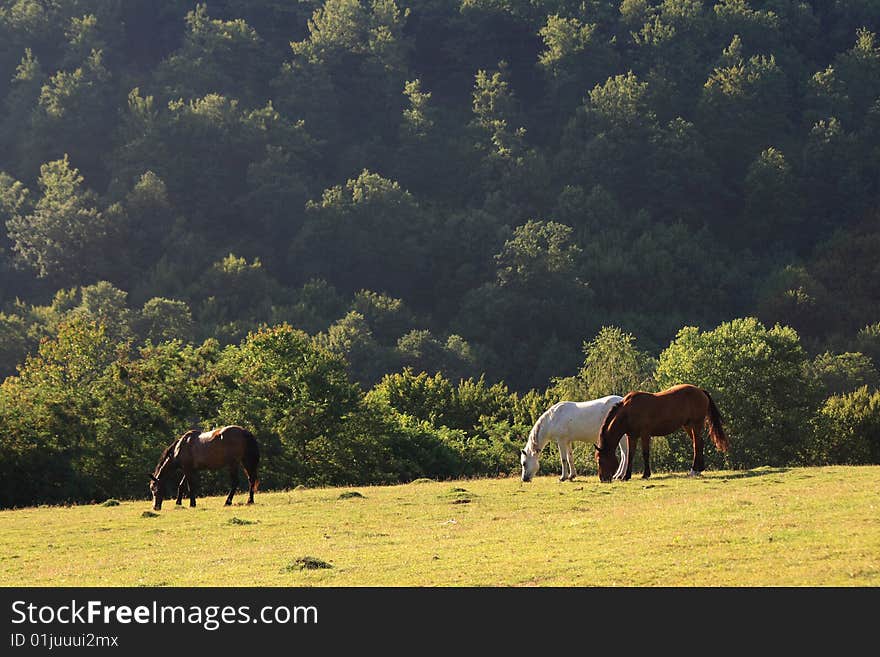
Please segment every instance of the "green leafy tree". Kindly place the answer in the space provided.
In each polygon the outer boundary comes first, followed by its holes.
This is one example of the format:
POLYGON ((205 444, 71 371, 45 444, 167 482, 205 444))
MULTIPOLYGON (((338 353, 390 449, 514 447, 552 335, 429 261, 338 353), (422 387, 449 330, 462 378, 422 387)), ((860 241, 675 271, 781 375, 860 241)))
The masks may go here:
POLYGON ((290 42, 293 60, 284 64, 275 84, 279 106, 289 115, 304 118, 312 134, 333 144, 343 167, 336 169, 347 173, 354 166, 369 164, 358 157, 364 153, 356 146, 364 140, 363 135, 390 137, 398 131, 402 109, 401 90, 407 77, 407 61, 410 45, 404 31, 410 9, 401 10, 393 0, 327 0, 315 9, 308 23, 308 35, 304 39, 290 42))
POLYGON ((127 304, 127 293, 106 281, 100 281, 92 285, 81 287, 79 291, 81 301, 79 306, 71 310, 70 315, 81 315, 93 322, 104 327, 109 339, 114 342, 122 342, 132 337, 132 330, 131 326, 132 316, 127 304))
POLYGON ((145 302, 136 320, 136 330, 144 341, 150 341, 156 344, 173 340, 188 342, 192 339, 194 331, 193 319, 189 306, 185 301, 158 297, 154 297, 145 302))
POLYGON ((395 368, 396 360, 389 349, 380 345, 374 337, 369 325, 364 316, 355 311, 351 311, 342 318, 330 326, 325 333, 318 334, 315 338, 318 345, 346 362, 349 375, 352 379, 360 383, 366 388, 379 380, 384 372, 395 368))
POLYGON ((867 386, 872 389, 880 388, 880 375, 869 357, 857 352, 848 352, 837 354, 825 352, 816 356, 807 366, 807 375, 817 383, 825 396, 848 394, 863 386, 867 386))
POLYGON ((15 372, 18 365, 23 362, 30 346, 27 331, 27 324, 23 318, 15 314, 8 314, 0 312, 0 381, 15 372))
POLYGON ((97 275, 101 270, 104 260, 102 249, 109 228, 107 217, 98 207, 96 194, 83 186, 84 180, 77 169, 72 167, 66 155, 63 159, 46 163, 41 168, 39 183, 42 194, 31 213, 24 216, 14 216, 7 220, 7 228, 17 254, 42 277, 51 277, 63 281, 79 280, 97 275))
POLYGON ((472 102, 474 118, 471 125, 477 136, 475 144, 482 156, 482 173, 485 178, 486 197, 485 209, 497 215, 521 214, 534 214, 541 206, 549 173, 539 152, 527 143, 519 103, 511 89, 507 62, 501 61, 495 71, 480 70, 476 72, 472 102))
POLYGON ((377 341, 387 345, 394 344, 399 337, 413 328, 415 323, 415 317, 402 300, 390 297, 383 294, 364 289, 355 293, 352 303, 352 310, 362 315, 369 326, 377 341))
POLYGON ((357 411, 360 398, 358 387, 349 380, 344 359, 319 347, 304 333, 283 324, 253 332, 239 345, 231 345, 225 349, 214 372, 220 402, 214 422, 226 424, 236 423, 247 427, 256 435, 262 447, 261 478, 267 487, 291 487, 301 483, 339 483, 338 473, 346 470, 347 447, 342 436, 353 439, 345 429, 346 418, 357 411))
POLYGON ((659 127, 656 114, 651 105, 648 83, 639 78, 632 70, 625 74, 609 77, 605 83, 596 85, 565 127, 556 165, 560 177, 588 189, 600 185, 629 207, 636 208, 647 202, 648 191, 643 174, 645 159, 651 157, 651 143, 657 138, 659 127))
POLYGON ((185 16, 186 30, 181 47, 167 58, 156 70, 156 77, 168 99, 203 97, 210 93, 238 98, 249 106, 260 105, 266 101, 272 61, 265 57, 266 46, 255 30, 244 19, 223 20, 210 17, 207 4, 198 4, 185 16))
POLYGON ((699 105, 699 125, 706 136, 708 148, 725 174, 739 177, 758 154, 790 133, 791 125, 786 110, 790 102, 790 92, 787 80, 774 55, 756 55, 746 58, 741 38, 737 34, 724 51, 716 67, 705 83, 699 105))
POLYGON ((584 401, 611 395, 623 395, 634 390, 651 390, 653 386, 652 374, 657 361, 647 353, 638 349, 635 343, 635 336, 615 327, 603 327, 592 341, 584 342, 583 349, 585 357, 582 367, 576 376, 555 380, 552 393, 562 400, 584 401))
POLYGON ((574 364, 577 359, 577 344, 593 326, 592 291, 578 275, 580 248, 572 241, 572 229, 568 226, 550 221, 530 221, 516 229, 496 256, 496 280, 468 293, 453 325, 457 333, 475 344, 482 344, 495 355, 488 356, 489 362, 498 367, 505 380, 516 389, 545 384, 550 377, 574 364), (495 361, 502 353, 504 358, 495 361))
POLYGON ((757 159, 750 165, 745 178, 745 204, 742 219, 737 230, 749 235, 748 242, 771 245, 781 242, 790 243, 802 242, 802 217, 798 185, 791 167, 782 152, 772 147, 763 151, 757 159))
MULTIPOLYGON (((9 92, 3 96, 3 107, 5 111, 0 119, 0 144, 3 148, 0 157, 0 166, 9 167, 16 165, 26 172, 37 171, 39 167, 39 155, 33 152, 29 139, 31 135, 31 118, 38 101, 46 77, 38 59, 30 48, 26 48, 15 71, 15 75, 11 77, 9 92)), ((4 85, 7 80, 1 80, 4 85)))
POLYGON ((855 344, 859 352, 863 353, 871 358, 876 369, 880 370, 880 322, 867 325, 860 329, 856 337, 855 344))
POLYGON ((415 198, 397 183, 365 169, 357 178, 324 191, 321 201, 310 201, 307 207, 307 221, 290 255, 307 277, 323 278, 345 293, 366 288, 397 296, 410 303, 422 301, 429 288, 433 262, 427 244, 434 231, 434 218, 430 211, 423 209, 415 198))
POLYGON ((861 124, 880 96, 880 46, 877 42, 876 33, 862 26, 856 36, 856 42, 850 50, 837 54, 833 63, 822 71, 816 73, 811 80, 811 97, 815 119, 825 119, 833 116, 842 120, 851 130, 861 124))
POLYGON ((261 322, 268 321, 272 313, 273 296, 277 296, 277 286, 265 271, 258 257, 249 263, 245 258, 230 253, 207 269, 195 286, 195 296, 203 299, 197 310, 198 324, 213 328, 216 336, 224 342, 233 342, 242 339, 261 322))
MULTIPOLYGON (((738 468, 790 464, 796 460, 801 444, 810 436, 808 421, 816 407, 815 384, 804 374, 807 358, 795 330, 777 325, 769 330, 755 318, 745 318, 723 323, 713 330, 701 331, 694 326, 681 329, 673 342, 661 354, 655 376, 657 387, 661 390, 680 383, 689 383, 707 390, 720 410, 730 442, 729 465, 738 468)), ((676 451, 680 460, 686 462, 688 447, 683 440, 669 445, 676 451)), ((710 450, 707 459, 720 465, 720 455, 710 450)))
POLYGON ((73 70, 61 70, 50 76, 41 89, 38 104, 34 110, 32 121, 33 129, 33 142, 31 146, 39 152, 43 160, 52 160, 70 154, 91 177, 98 178, 104 171, 99 155, 109 150, 112 127, 116 121, 111 74, 105 65, 103 51, 94 49, 73 70))
POLYGON ((847 394, 833 396, 826 400, 819 410, 814 421, 814 439, 810 441, 805 450, 808 462, 821 465, 832 464, 859 465, 880 463, 880 391, 875 390, 871 391, 866 385, 847 394))

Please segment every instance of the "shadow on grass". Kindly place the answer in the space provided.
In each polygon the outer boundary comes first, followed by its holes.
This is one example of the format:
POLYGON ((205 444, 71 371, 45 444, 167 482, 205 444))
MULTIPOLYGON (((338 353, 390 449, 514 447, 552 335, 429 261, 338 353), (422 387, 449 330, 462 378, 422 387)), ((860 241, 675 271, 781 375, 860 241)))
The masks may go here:
MULTIPOLYGON (((726 471, 722 473, 709 470, 705 471, 702 477, 696 477, 697 480, 714 481, 752 478, 770 475, 776 475, 788 472, 792 468, 786 467, 761 466, 761 467, 746 470, 726 471)), ((688 472, 664 472, 662 473, 652 473, 651 477, 648 481, 652 482, 656 480, 675 479, 688 479, 688 472)), ((632 481, 637 479, 641 480, 641 476, 633 474, 632 481)))

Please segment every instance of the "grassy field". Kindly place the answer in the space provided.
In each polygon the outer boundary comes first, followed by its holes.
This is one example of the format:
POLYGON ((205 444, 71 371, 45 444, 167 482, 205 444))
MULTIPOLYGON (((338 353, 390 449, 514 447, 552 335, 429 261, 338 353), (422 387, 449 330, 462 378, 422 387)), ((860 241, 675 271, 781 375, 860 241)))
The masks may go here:
POLYGON ((516 478, 439 482, 421 481, 399 486, 309 489, 257 494, 256 505, 222 507, 223 497, 200 498, 195 509, 168 504, 154 517, 148 500, 122 502, 117 506, 40 507, 0 512, 0 585, 147 586, 571 586, 880 586, 880 467, 828 467, 707 473, 702 479, 688 479, 682 474, 659 474, 650 480, 602 485, 594 478, 563 484, 548 476, 524 485, 516 478))

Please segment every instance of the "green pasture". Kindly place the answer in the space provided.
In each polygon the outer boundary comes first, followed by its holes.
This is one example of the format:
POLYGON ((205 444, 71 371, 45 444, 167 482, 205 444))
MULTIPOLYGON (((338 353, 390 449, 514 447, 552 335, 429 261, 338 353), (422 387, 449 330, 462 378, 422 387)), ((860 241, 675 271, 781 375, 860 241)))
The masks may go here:
POLYGON ((798 586, 880 586, 880 467, 830 467, 708 472, 700 479, 688 479, 683 473, 657 474, 652 479, 602 485, 593 477, 565 484, 547 475, 525 485, 515 478, 415 482, 396 486, 306 489, 258 493, 256 505, 244 506, 241 492, 232 507, 223 507, 223 497, 199 498, 196 509, 168 504, 154 517, 146 497, 113 505, 27 508, 0 512, 0 584, 7 586, 798 586))

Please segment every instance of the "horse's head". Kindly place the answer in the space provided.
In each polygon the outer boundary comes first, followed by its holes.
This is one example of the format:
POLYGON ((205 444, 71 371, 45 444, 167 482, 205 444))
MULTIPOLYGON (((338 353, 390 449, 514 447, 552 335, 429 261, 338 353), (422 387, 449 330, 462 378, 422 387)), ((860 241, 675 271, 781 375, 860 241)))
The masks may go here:
POLYGON ((594 444, 598 473, 601 483, 607 483, 611 482, 620 465, 615 447, 618 443, 623 432, 622 427, 625 420, 619 416, 623 402, 616 402, 606 415, 599 433, 599 442, 594 444))
POLYGON ((150 481, 149 488, 153 502, 153 509, 157 511, 161 509, 164 496, 164 486, 161 480, 154 474, 150 474, 150 481))
POLYGON ((610 442, 606 442, 604 447, 600 447, 598 444, 594 444, 596 455, 596 459, 599 478, 601 483, 610 483, 617 471, 620 464, 617 455, 617 450, 612 446, 610 442))
POLYGON ((522 472, 521 476, 523 482, 530 482, 537 472, 539 468, 538 453, 531 453, 527 452, 523 449, 521 452, 520 460, 522 468, 522 472))
POLYGON ((167 477, 173 469, 174 458, 173 451, 175 443, 172 443, 164 452, 154 472, 149 475, 150 479, 149 489, 153 500, 153 506, 154 510, 160 510, 165 494, 165 481, 167 477))

